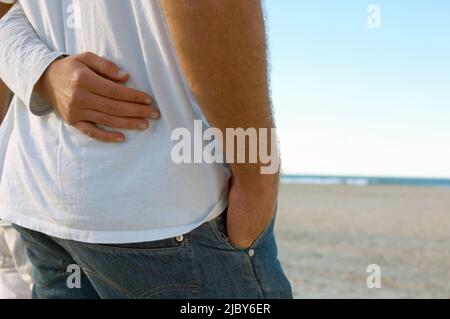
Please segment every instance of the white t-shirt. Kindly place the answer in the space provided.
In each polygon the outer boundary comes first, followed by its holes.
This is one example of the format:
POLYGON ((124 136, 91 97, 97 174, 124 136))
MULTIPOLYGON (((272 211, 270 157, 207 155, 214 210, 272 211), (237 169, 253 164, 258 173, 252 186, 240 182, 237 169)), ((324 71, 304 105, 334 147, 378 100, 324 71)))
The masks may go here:
POLYGON ((173 48, 159 1, 128 0, 124 1, 93 0, 20 0, 0 22, 0 76, 16 95, 0 131, 0 218, 60 238, 97 243, 125 243, 157 240, 187 233, 206 221, 217 217, 227 206, 229 171, 226 165, 218 164, 175 164, 170 155, 175 142, 170 139, 174 128, 184 127, 193 132, 194 120, 202 119, 202 114, 186 84, 173 48), (160 121, 152 121, 150 129, 143 131, 118 130, 126 134, 127 142, 110 144, 92 140, 67 124, 54 112, 41 116, 34 114, 46 114, 44 105, 32 93, 33 86, 50 63, 63 53, 73 54, 90 51, 113 61, 130 74, 131 78, 127 85, 154 96, 162 115, 160 121))

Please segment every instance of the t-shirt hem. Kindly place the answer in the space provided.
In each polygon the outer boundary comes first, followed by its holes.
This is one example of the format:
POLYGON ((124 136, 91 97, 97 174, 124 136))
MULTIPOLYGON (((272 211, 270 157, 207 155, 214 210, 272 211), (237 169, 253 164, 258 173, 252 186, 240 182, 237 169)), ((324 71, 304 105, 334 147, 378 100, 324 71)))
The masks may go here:
POLYGON ((11 213, 8 207, 0 202, 0 219, 22 227, 46 234, 46 235, 62 239, 87 243, 102 244, 115 244, 134 243, 161 240, 187 234, 201 225, 218 217, 225 209, 228 204, 228 194, 226 191, 221 199, 210 212, 208 215, 199 222, 187 225, 156 229, 125 231, 91 231, 68 228, 46 221, 17 213, 11 213))

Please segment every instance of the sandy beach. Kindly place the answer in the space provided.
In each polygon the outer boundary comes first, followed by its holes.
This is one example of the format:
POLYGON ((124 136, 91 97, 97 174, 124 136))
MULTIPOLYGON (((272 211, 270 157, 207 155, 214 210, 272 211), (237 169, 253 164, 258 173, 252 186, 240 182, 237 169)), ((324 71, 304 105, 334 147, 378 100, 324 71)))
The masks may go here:
POLYGON ((303 185, 285 184, 281 187, 277 225, 277 234, 280 258, 286 273, 291 280, 296 298, 450 298, 450 188, 385 186, 303 185), (369 289, 366 284, 367 273, 366 269, 369 264, 378 264, 381 268, 381 289, 369 289))

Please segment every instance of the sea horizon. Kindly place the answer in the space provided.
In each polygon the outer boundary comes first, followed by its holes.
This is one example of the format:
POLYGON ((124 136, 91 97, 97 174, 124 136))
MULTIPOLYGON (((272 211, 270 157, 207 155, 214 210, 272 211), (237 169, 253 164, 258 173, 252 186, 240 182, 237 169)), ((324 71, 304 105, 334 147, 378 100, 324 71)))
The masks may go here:
POLYGON ((311 175, 289 174, 283 174, 281 177, 281 182, 287 184, 298 184, 321 185, 354 185, 358 186, 381 185, 413 186, 445 187, 450 187, 450 178, 438 178, 416 177, 373 176, 343 175, 311 175))

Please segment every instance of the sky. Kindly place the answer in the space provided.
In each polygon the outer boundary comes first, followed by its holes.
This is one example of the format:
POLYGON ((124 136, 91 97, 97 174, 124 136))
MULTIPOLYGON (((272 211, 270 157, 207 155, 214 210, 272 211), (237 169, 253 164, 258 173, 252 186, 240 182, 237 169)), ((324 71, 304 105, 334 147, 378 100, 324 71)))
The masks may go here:
POLYGON ((342 0, 265 0, 270 56, 271 84, 272 96, 282 153, 282 169, 285 174, 356 175, 450 178, 450 0, 388 0, 384 1, 342 0), (380 10, 380 28, 370 28, 375 25, 366 21, 377 21, 373 11, 366 12, 370 4, 376 4, 380 10))

